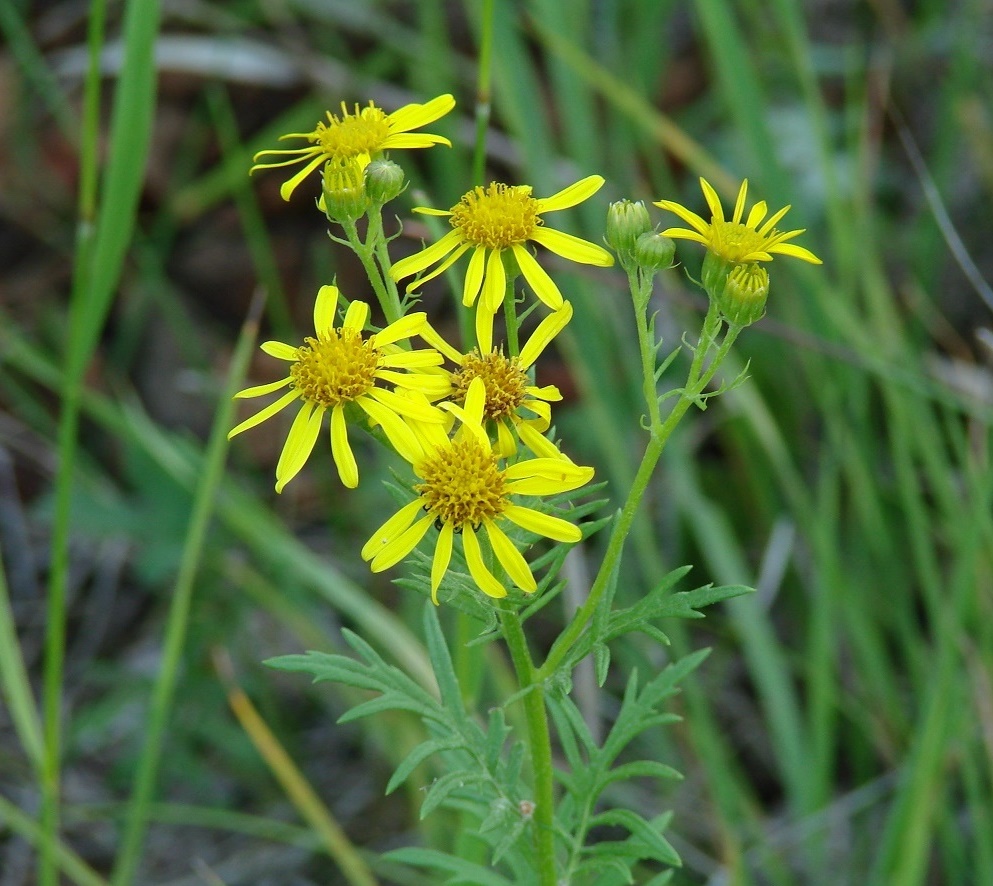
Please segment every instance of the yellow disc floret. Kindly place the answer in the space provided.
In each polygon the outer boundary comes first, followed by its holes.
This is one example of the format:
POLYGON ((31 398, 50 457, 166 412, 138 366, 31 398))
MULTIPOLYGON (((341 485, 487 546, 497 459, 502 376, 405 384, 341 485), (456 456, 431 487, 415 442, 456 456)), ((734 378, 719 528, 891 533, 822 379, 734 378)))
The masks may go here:
POLYGON ((318 338, 306 337, 304 345, 297 350, 296 361, 290 368, 292 384, 306 401, 328 408, 353 400, 373 388, 380 357, 379 351, 363 338, 358 329, 336 328, 318 338))
POLYGON ((539 201, 531 197, 531 186, 510 186, 492 181, 485 189, 479 186, 463 196, 459 204, 452 208, 450 222, 454 228, 458 229, 467 242, 488 248, 503 249, 526 242, 542 222, 539 216, 541 205, 539 201))
POLYGON ((414 487, 428 513, 435 517, 438 525, 451 524, 457 532, 466 526, 478 527, 486 520, 490 520, 502 513, 508 504, 505 495, 505 479, 498 467, 496 455, 473 437, 457 442, 417 468, 424 482, 414 487))
POLYGON ((530 383, 527 374, 520 368, 518 359, 504 357, 503 353, 491 352, 481 357, 477 351, 464 356, 460 368, 452 376, 453 393, 451 398, 458 403, 464 402, 467 391, 474 378, 482 378, 486 389, 486 398, 483 417, 494 420, 511 417, 527 397, 527 388, 530 383))
POLYGON ((389 135, 389 122, 384 111, 370 102, 369 106, 361 109, 356 104, 353 112, 349 112, 343 102, 341 117, 327 112, 329 126, 319 121, 312 139, 320 145, 326 155, 332 158, 342 159, 371 154, 378 150, 389 135))
POLYGON ((753 255, 765 252, 770 243, 776 241, 780 232, 774 229, 762 234, 742 223, 725 221, 713 221, 710 226, 710 250, 728 262, 740 262, 753 255))

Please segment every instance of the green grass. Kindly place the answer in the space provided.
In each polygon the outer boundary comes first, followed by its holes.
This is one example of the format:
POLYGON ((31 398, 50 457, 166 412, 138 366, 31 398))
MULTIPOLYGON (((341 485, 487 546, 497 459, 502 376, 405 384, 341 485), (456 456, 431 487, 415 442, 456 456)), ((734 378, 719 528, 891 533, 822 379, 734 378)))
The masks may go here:
MULTIPOLYGON (((775 259, 768 319, 743 334, 735 356, 751 379, 688 422, 672 442, 631 539, 618 596, 637 597, 663 570, 693 562, 695 580, 759 585, 758 595, 729 602, 673 638, 676 649, 715 648, 684 689, 680 730, 658 741, 657 754, 688 774, 684 786, 630 798, 652 815, 670 807, 685 864, 672 882, 695 885, 720 872, 733 884, 993 883, 990 674, 993 670, 993 484, 989 355, 974 336, 990 319, 981 286, 955 256, 957 234, 969 260, 989 275, 993 83, 980 51, 984 4, 867 5, 826 22, 797 0, 680 3, 651 0, 570 3, 495 3, 489 174, 550 194, 584 174, 605 175, 604 195, 561 218, 574 232, 599 241, 607 199, 673 199, 700 210, 699 174, 731 200, 741 177, 774 208, 786 204, 823 268, 775 259), (934 191, 909 159, 900 133, 917 144, 934 191), (951 370, 973 373, 981 394, 954 383, 951 370)), ((291 843, 311 849, 294 859, 301 876, 325 883, 329 862, 284 795, 227 710, 210 651, 227 649, 254 704, 357 844, 376 851, 416 829, 417 790, 386 802, 378 798, 417 725, 404 720, 333 731, 345 698, 261 669, 261 658, 311 648, 338 649, 344 622, 430 685, 416 606, 354 556, 390 502, 374 479, 346 497, 321 456, 280 500, 271 493, 273 455, 238 442, 211 501, 200 480, 221 455, 206 440, 212 415, 225 416, 224 378, 255 281, 268 295, 266 336, 307 330, 308 301, 331 269, 343 286, 362 284, 332 247, 307 200, 273 201, 278 173, 245 177, 250 154, 341 101, 457 95, 459 117, 438 126, 458 144, 411 160, 432 201, 449 206, 471 183, 479 4, 332 4, 272 20, 265 7, 225 2, 204 22, 163 21, 165 35, 248 36, 301 61, 302 80, 291 90, 194 75, 160 80, 157 103, 150 99, 155 10, 137 3, 91 13, 92 51, 122 36, 126 65, 102 94, 94 76, 82 94, 57 77, 41 14, 25 3, 6 5, 0 23, 20 76, 5 131, 4 229, 32 247, 4 273, 13 294, 0 323, 0 402, 20 493, 8 506, 30 526, 50 589, 41 608, 14 584, 0 614, 0 673, 4 694, 0 856, 18 846, 51 847, 39 881, 106 882, 116 861, 121 884, 144 854, 139 883, 192 873, 170 850, 192 832, 221 867, 225 848, 291 843), (131 794, 157 674, 135 669, 138 651, 164 648, 177 584, 190 605, 185 639, 172 630, 176 687, 157 696, 162 761, 146 751, 145 838, 107 829, 131 794), (100 562, 84 551, 110 536, 125 540, 130 554, 106 637, 81 665, 72 658, 100 562), (195 381, 196 422, 157 419, 178 378, 195 381), (361 810, 341 804, 332 773, 360 771, 361 810), (171 363, 151 363, 154 338, 181 343, 171 363), (70 157, 80 194, 59 181, 54 157, 70 157), (190 253, 203 246, 230 276, 190 263, 190 253), (348 83, 325 82, 324 59, 341 66, 348 83), (223 262, 232 241, 244 267, 223 262), (141 373, 168 368, 156 388, 141 373)), ((576 391, 569 411, 555 414, 567 448, 596 465, 618 506, 637 462, 640 384, 626 290, 619 272, 554 273, 577 309, 559 353, 576 391)), ((703 318, 680 268, 664 277, 656 306, 670 349, 703 318)), ((614 652, 617 669, 660 667, 658 650, 636 643, 614 652)), ((455 824, 441 813, 419 826, 426 846, 450 847, 455 824)), ((474 661, 485 694, 501 671, 474 661)), ((687 243, 678 254, 695 276, 700 259, 687 243)), ((14 556, 0 536, 9 578, 14 556)))

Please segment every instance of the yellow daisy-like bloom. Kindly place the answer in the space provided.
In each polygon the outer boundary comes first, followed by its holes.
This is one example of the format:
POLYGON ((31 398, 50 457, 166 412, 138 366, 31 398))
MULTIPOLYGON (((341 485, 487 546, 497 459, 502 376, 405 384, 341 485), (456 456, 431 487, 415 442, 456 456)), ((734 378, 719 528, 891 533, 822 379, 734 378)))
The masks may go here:
POLYGON ((478 348, 465 355, 449 344, 429 325, 420 333, 424 340, 458 366, 451 376, 452 391, 446 397, 458 405, 464 404, 473 380, 479 377, 484 383, 486 396, 483 413, 484 421, 495 427, 497 437, 496 450, 501 457, 511 457, 517 453, 516 437, 535 454, 543 457, 564 458, 556 446, 543 435, 551 423, 550 402, 560 401, 562 397, 557 387, 550 385, 540 387, 533 385, 527 373, 547 346, 572 318, 573 309, 567 300, 559 310, 543 319, 516 357, 506 357, 500 348, 483 353, 478 348))
POLYGON ((437 216, 448 216, 453 230, 430 247, 393 265, 391 275, 395 281, 416 274, 437 263, 431 273, 408 286, 407 292, 440 274, 469 250, 474 250, 466 273, 462 302, 469 307, 480 297, 476 318, 476 335, 482 353, 488 352, 492 345, 492 318, 503 302, 506 291, 506 277, 502 253, 511 252, 521 272, 540 300, 553 310, 562 308, 563 298, 557 286, 524 245, 530 240, 563 257, 580 263, 606 267, 613 265, 613 256, 605 249, 581 238, 544 227, 542 214, 575 206, 592 196, 604 183, 602 176, 592 175, 547 198, 533 198, 531 186, 511 186, 494 182, 484 189, 478 186, 464 196, 449 212, 421 207, 414 211, 437 216))
POLYGON ((709 223, 695 213, 678 203, 665 199, 654 204, 674 213, 692 226, 692 230, 676 227, 662 231, 661 236, 692 240, 702 243, 711 253, 728 262, 743 263, 773 260, 773 254, 790 255, 813 264, 822 264, 821 260, 805 248, 786 242, 803 233, 805 229, 782 232, 774 227, 791 208, 788 204, 766 220, 768 209, 766 201, 760 201, 752 207, 746 220, 742 222, 748 183, 747 179, 742 182, 731 221, 726 221, 720 200, 715 189, 702 177, 700 183, 712 216, 709 223))
POLYGON ((295 401, 301 401, 300 409, 292 424, 276 467, 277 493, 302 469, 316 442, 326 411, 330 410, 331 451, 343 485, 352 489, 358 484, 358 468, 347 437, 345 407, 355 403, 379 427, 400 455, 409 460, 420 453, 419 442, 401 416, 442 427, 446 414, 422 400, 417 400, 380 386, 379 382, 437 397, 440 392, 437 374, 416 371, 440 365, 443 357, 434 349, 402 350, 394 344, 418 333, 426 324, 425 313, 408 314, 379 332, 362 336, 371 311, 367 303, 356 301, 349 305, 341 326, 334 326, 339 290, 335 285, 321 286, 314 308, 315 337, 308 337, 300 348, 276 341, 263 342, 261 349, 269 355, 292 363, 287 378, 239 391, 237 398, 263 396, 288 386, 290 391, 229 431, 228 439, 265 421, 295 401))
POLYGON ((579 488, 593 478, 593 470, 559 458, 533 458, 502 468, 482 423, 486 397, 482 380, 476 378, 469 387, 464 407, 447 404, 462 425, 450 438, 440 426, 411 422, 423 450, 411 463, 420 482, 413 487, 419 496, 399 510, 374 533, 360 553, 376 573, 397 564, 415 548, 433 524, 440 530, 432 559, 431 578, 432 599, 437 603, 437 590, 449 566, 456 534, 461 536, 465 557, 472 578, 484 593, 493 598, 506 597, 507 589, 487 567, 480 538, 484 534, 490 548, 512 583, 529 594, 538 588, 527 561, 499 524, 507 521, 528 531, 564 543, 576 543, 583 537, 579 526, 514 502, 513 497, 555 495, 579 488))
POLYGON ((356 104, 351 112, 342 101, 341 116, 326 112, 328 122, 319 121, 312 132, 284 134, 281 139, 305 138, 310 144, 306 147, 284 150, 264 150, 254 156, 255 164, 249 172, 264 168, 276 168, 302 163, 307 164, 280 187, 281 196, 288 201, 293 192, 304 178, 326 161, 360 158, 364 165, 381 152, 393 149, 427 148, 439 144, 451 146, 449 139, 434 134, 410 132, 437 120, 451 111, 455 104, 454 98, 448 93, 423 104, 409 104, 389 114, 371 102, 363 109, 356 104), (259 163, 260 158, 287 158, 269 160, 259 163))

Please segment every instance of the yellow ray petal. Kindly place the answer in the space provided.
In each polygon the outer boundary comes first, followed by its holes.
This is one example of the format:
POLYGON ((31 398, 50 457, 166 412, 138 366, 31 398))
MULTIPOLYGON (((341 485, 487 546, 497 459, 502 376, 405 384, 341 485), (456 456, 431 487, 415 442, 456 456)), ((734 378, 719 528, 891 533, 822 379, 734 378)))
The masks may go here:
POLYGON ((586 200, 598 191, 604 183, 604 177, 597 175, 591 175, 561 190, 548 198, 540 198, 536 201, 539 205, 539 212, 543 213, 555 211, 574 206, 586 200))
POLYGON ((782 244, 774 247, 770 248, 770 252, 792 256, 817 265, 822 264, 822 260, 820 259, 810 251, 802 247, 792 244, 782 244))
POLYGON ((419 332, 420 337, 432 347, 456 364, 460 364, 462 359, 462 354, 454 347, 445 340, 429 323, 425 323, 424 328, 419 332))
POLYGON ((294 347, 282 342, 274 341, 268 341, 260 344, 260 349, 267 354, 276 358, 288 361, 297 361, 298 348, 294 347))
MULTIPOLYGON (((724 221, 725 219, 721 202, 719 197, 713 187, 706 180, 701 177, 700 182, 704 195, 714 221, 724 221)), ((743 184, 747 188, 747 179, 743 184)), ((739 194, 742 194, 740 189, 739 194)))
POLYGON ((579 527, 563 519, 539 512, 533 509, 517 505, 508 505, 503 512, 502 516, 524 529, 535 534, 565 543, 574 543, 582 540, 582 532, 579 527))
POLYGON ((441 581, 449 566, 453 548, 454 528, 452 522, 442 524, 432 561, 431 578, 431 590, 432 600, 437 606, 438 602, 437 594, 441 581))
POLYGON ((370 563, 370 570, 378 573, 393 566, 409 554, 417 545, 426 533, 435 518, 429 515, 416 522, 400 535, 385 546, 370 563))
POLYGON ((547 346, 570 321, 573 315, 573 310, 570 302, 563 302, 561 308, 543 319, 521 350, 518 358, 521 369, 526 370, 531 367, 547 346))
POLYGON ((514 583, 527 593, 533 593, 537 588, 537 584, 526 560, 505 533, 492 520, 485 520, 484 524, 489 542, 498 560, 514 583))
POLYGON ((590 242, 575 236, 547 228, 538 228, 531 234, 531 239, 543 245, 556 254, 575 262, 602 267, 611 267, 614 263, 613 255, 606 250, 590 242))
POLYGON ((484 304, 480 301, 476 308, 475 319, 475 333, 477 342, 477 346, 481 354, 487 354, 491 352, 493 347, 493 325, 495 317, 494 313, 489 311, 484 304))
POLYGON ((409 527, 423 507, 423 503, 420 498, 416 499, 404 506, 377 529, 363 547, 360 553, 362 559, 367 561, 373 559, 385 546, 389 541, 399 536, 409 527))
POLYGON ((732 223, 740 223, 743 214, 746 197, 748 180, 744 179, 740 187, 737 197, 734 212, 732 218, 732 223))
POLYGON ((500 249, 492 249, 489 254, 486 264, 486 270, 483 278, 480 304, 491 314, 495 313, 503 303, 506 293, 506 273, 503 263, 500 249))
POLYGON ((564 459, 563 455, 556 446, 528 422, 521 422, 517 427, 518 434, 523 443, 538 457, 564 459))
MULTIPOLYGON (((653 204, 677 215, 694 228, 698 232, 703 235, 707 235, 711 226, 698 215, 680 204, 673 201, 666 200, 662 200, 653 204)), ((662 236, 668 236, 663 232, 662 236)))
POLYGON ((512 248, 519 267, 523 275, 541 301, 554 311, 560 309, 564 302, 560 291, 552 279, 534 258, 527 249, 519 244, 515 244, 512 248))
POLYGON ((361 332, 365 327, 369 319, 371 311, 370 307, 366 302, 360 301, 353 301, 348 305, 343 322, 343 328, 361 332))
POLYGON ((459 231, 452 230, 432 245, 415 254, 393 264, 390 273, 391 277, 396 281, 418 273, 441 259, 461 243, 461 235, 459 231))
POLYGON ((440 144, 451 148, 451 140, 442 136, 425 133, 399 133, 387 137, 383 142, 380 149, 384 151, 396 149, 413 149, 428 148, 440 144))
POLYGON ((297 475, 304 465, 312 452, 322 423, 324 408, 305 402, 295 418, 292 424, 276 467, 276 492, 281 493, 286 484, 297 475))
POLYGON ((290 376, 277 381, 244 389, 233 395, 237 399, 251 398, 267 394, 286 386, 293 378, 290 376))
POLYGON ((376 387, 369 390, 364 396, 373 398, 386 407, 401 415, 407 416, 420 422, 432 424, 442 424, 446 421, 444 414, 425 400, 401 395, 383 388, 376 387))
POLYGON ((381 426, 390 443, 401 457, 410 464, 418 463, 424 456, 424 452, 416 436, 398 415, 393 411, 367 396, 360 396, 356 401, 361 408, 377 423, 381 426))
POLYGON ((322 285, 314 304, 314 326, 316 334, 320 337, 328 334, 334 325, 335 315, 339 294, 338 288, 333 285, 322 285))
POLYGON ((486 264, 486 248, 478 245, 474 250, 467 269, 463 287, 463 305, 468 307, 474 303, 482 286, 486 264))
POLYGON ((299 390, 293 389, 272 403, 239 424, 227 434, 229 440, 236 435, 257 425, 274 415, 295 400, 299 399, 301 395, 299 390))
POLYGON ((766 201, 759 201, 751 209, 745 224, 747 228, 757 229, 762 220, 765 216, 768 210, 766 201))
POLYGON ((332 455, 342 483, 347 488, 357 488, 359 478, 357 465, 347 437, 347 429, 343 407, 339 404, 332 409, 330 428, 332 455))
POLYGON ((406 132, 431 123, 448 113, 455 107, 455 98, 450 94, 443 94, 425 103, 411 103, 400 108, 388 115, 388 121, 391 132, 406 132))
POLYGON ((478 586, 487 595, 494 598, 501 598, 506 596, 507 591, 493 575, 485 565, 478 540, 472 527, 468 525, 464 527, 462 535, 465 554, 470 573, 478 586))
POLYGON ((327 158, 322 152, 315 157, 302 169, 280 186, 280 195, 284 201, 289 201, 293 193, 298 186, 309 174, 320 166, 327 158))
POLYGON ((407 338, 418 333, 423 327, 426 321, 426 312, 413 312, 402 317, 374 335, 374 347, 380 348, 407 338))

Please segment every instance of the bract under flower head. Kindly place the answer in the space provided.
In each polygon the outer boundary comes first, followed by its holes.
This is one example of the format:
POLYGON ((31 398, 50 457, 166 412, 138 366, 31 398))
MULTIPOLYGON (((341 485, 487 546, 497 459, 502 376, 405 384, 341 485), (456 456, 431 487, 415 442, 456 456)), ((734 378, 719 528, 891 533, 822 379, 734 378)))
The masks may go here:
POLYGON ((542 214, 575 206, 592 196, 604 183, 603 177, 594 175, 583 179, 547 198, 534 198, 530 186, 511 186, 494 182, 485 188, 477 187, 464 195, 458 204, 447 211, 420 207, 414 211, 437 216, 448 216, 453 229, 432 246, 393 265, 391 275, 396 281, 417 274, 436 264, 432 272, 407 286, 408 292, 443 272, 468 251, 472 250, 463 290, 463 304, 471 307, 479 297, 476 319, 476 336, 482 352, 490 351, 492 344, 492 318, 505 300, 507 279, 503 261, 504 252, 511 254, 524 277, 540 300, 553 310, 562 308, 563 298, 556 284, 535 259, 525 244, 531 241, 542 245, 562 257, 581 263, 607 267, 613 265, 613 257, 607 250, 581 238, 544 227, 542 214))
POLYGON ((332 454, 343 485, 354 488, 359 482, 358 468, 347 437, 345 408, 353 403, 360 408, 374 425, 378 425, 399 454, 408 459, 420 451, 417 440, 402 417, 440 426, 445 422, 445 414, 425 401, 403 396, 383 384, 403 390, 437 392, 437 376, 423 370, 439 365, 443 359, 435 349, 401 350, 394 344, 418 333, 426 324, 425 313, 409 314, 375 334, 362 334, 371 310, 365 302, 351 302, 340 326, 334 324, 340 290, 329 284, 320 288, 314 310, 315 335, 298 347, 275 341, 265 342, 260 348, 271 356, 290 362, 289 375, 280 380, 240 391, 236 398, 251 398, 289 387, 287 393, 229 431, 229 438, 263 422, 294 402, 300 401, 300 409, 291 426, 276 468, 277 493, 300 471, 313 450, 325 413, 329 411, 332 454))
POLYGON ((360 552, 375 573, 387 569, 409 555, 434 524, 439 531, 432 558, 431 581, 432 598, 437 604, 437 592, 450 563, 456 535, 460 536, 469 572, 480 589, 491 598, 505 597, 507 589, 486 564, 482 544, 483 535, 496 559, 514 585, 531 594, 538 586, 527 562, 503 528, 508 521, 530 532, 565 543, 577 543, 583 536, 578 525, 515 502, 515 496, 541 497, 574 490, 592 480, 593 469, 555 458, 533 458, 502 468, 482 425, 486 398, 482 379, 474 379, 468 390, 463 407, 446 404, 462 425, 451 437, 439 426, 411 422, 422 450, 410 463, 420 481, 414 487, 418 497, 400 509, 375 532, 360 552))
POLYGON ((439 144, 451 146, 449 139, 437 135, 412 131, 435 121, 452 110, 455 104, 454 98, 447 93, 424 104, 409 104, 389 114, 371 102, 364 109, 356 105, 350 111, 342 101, 340 116, 327 111, 327 123, 319 121, 312 132, 284 134, 281 139, 306 139, 310 144, 301 148, 282 150, 264 150, 256 154, 250 173, 257 169, 282 167, 305 162, 304 166, 282 185, 280 192, 284 200, 289 200, 293 192, 305 177, 329 160, 361 159, 363 166, 384 151, 395 149, 427 148, 439 144), (260 162, 260 158, 274 158, 260 162))
POLYGON ((803 233, 805 229, 782 232, 774 228, 791 207, 787 205, 766 219, 768 208, 765 201, 760 201, 752 207, 746 219, 742 222, 747 190, 747 179, 742 182, 731 221, 726 220, 720 200, 715 189, 702 177, 700 183, 712 216, 709 223, 695 213, 678 203, 665 199, 654 204, 674 213, 692 226, 692 230, 677 227, 664 230, 661 236, 693 240, 701 243, 712 253, 728 262, 747 263, 772 260, 774 254, 790 255, 813 264, 822 264, 821 260, 808 249, 786 242, 803 233))

